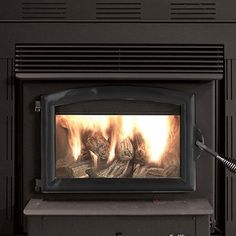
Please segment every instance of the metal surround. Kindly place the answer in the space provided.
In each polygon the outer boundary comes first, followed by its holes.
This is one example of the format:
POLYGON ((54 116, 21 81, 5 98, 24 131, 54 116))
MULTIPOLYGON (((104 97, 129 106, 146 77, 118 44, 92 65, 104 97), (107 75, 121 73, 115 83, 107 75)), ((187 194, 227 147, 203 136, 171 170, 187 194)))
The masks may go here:
POLYGON ((94 21, 99 22, 106 21, 108 22, 112 20, 118 22, 123 22, 131 20, 135 20, 138 22, 142 22, 150 20, 159 21, 164 21, 177 22, 181 19, 186 22, 193 21, 203 21, 214 22, 218 20, 224 20, 228 21, 235 20, 235 0, 226 0, 223 2, 220 0, 209 0, 205 1, 199 0, 174 0, 170 1, 162 0, 155 1, 151 0, 136 0, 132 1, 118 0, 119 1, 111 0, 92 0, 88 1, 84 0, 79 0, 79 7, 77 0, 52 0, 48 1, 40 0, 35 1, 33 0, 22 0, 20 1, 12 0, 10 5, 8 2, 0 1, 0 20, 30 21, 45 22, 52 21, 52 22, 77 20, 78 21, 94 21), (189 15, 182 14, 186 12, 179 12, 180 19, 173 19, 173 10, 172 12, 173 3, 186 4, 191 4, 201 9, 193 9, 196 11, 190 12, 188 11, 189 15), (98 12, 98 4, 101 3, 106 4, 107 8, 111 9, 99 9, 103 13, 100 19, 98 12), (204 4, 214 4, 209 6, 214 9, 207 9, 204 4), (132 11, 129 11, 126 3, 131 4, 132 11), (27 4, 31 6, 32 9, 25 9, 27 4), (114 8, 114 4, 122 9, 114 8))
POLYGON ((122 1, 114 1, 116 2, 110 1, 97 1, 96 4, 96 19, 99 20, 141 20, 142 18, 142 2, 138 1, 130 1, 126 2, 122 1))
POLYGON ((171 5, 170 10, 171 19, 174 20, 187 20, 185 21, 192 20, 216 20, 216 1, 213 0, 207 1, 191 0, 193 1, 178 0, 174 0, 169 4, 171 5))
POLYGON ((22 2, 22 9, 21 16, 23 20, 61 20, 66 18, 67 9, 67 5, 66 2, 62 2, 56 1, 57 2, 51 1, 40 1, 40 0, 35 2, 26 0, 22 2))
POLYGON ((108 86, 104 87, 97 87, 74 89, 63 91, 58 93, 41 96, 41 149, 42 161, 41 170, 42 192, 46 193, 61 193, 65 192, 78 193, 138 193, 167 192, 171 191, 178 192, 195 190, 196 185, 195 180, 195 163, 193 150, 194 134, 194 96, 176 91, 158 88, 119 86, 108 86), (181 124, 181 169, 180 167, 181 178, 147 179, 57 179, 55 173, 55 110, 56 106, 61 106, 82 101, 109 100, 128 100, 145 101, 174 104, 180 106, 181 124))

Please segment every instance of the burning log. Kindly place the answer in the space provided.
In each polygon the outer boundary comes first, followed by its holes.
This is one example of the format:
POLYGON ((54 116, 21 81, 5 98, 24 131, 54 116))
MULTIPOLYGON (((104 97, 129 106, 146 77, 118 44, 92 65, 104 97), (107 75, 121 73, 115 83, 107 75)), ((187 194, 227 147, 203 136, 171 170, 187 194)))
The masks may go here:
POLYGON ((87 140, 84 142, 86 145, 86 147, 101 159, 107 160, 109 156, 110 144, 105 138, 102 134, 101 132, 96 132, 93 134, 88 136, 87 140))
POLYGON ((115 152, 115 156, 120 160, 124 161, 128 161, 132 159, 133 159, 134 153, 133 145, 132 144, 129 138, 127 138, 123 140, 117 144, 115 152))
POLYGON ((56 162, 56 176, 59 178, 80 178, 88 175, 86 173, 85 171, 93 165, 89 152, 85 149, 83 148, 81 153, 80 156, 77 157, 77 160, 74 159, 72 160, 68 158, 62 159, 58 159, 56 162))
POLYGON ((173 166, 170 166, 164 169, 163 175, 166 177, 178 177, 179 175, 179 167, 175 165, 171 165, 173 166))
POLYGON ((146 177, 149 178, 153 178, 164 177, 164 170, 163 168, 155 167, 151 167, 147 169, 147 172, 146 177))
POLYGON ((134 169, 133 176, 135 178, 153 178, 164 177, 164 169, 159 167, 152 167, 144 166, 140 164, 136 164, 134 169))
POLYGON ((73 163, 73 161, 64 159, 58 159, 56 162, 56 174, 57 178, 73 178, 73 172, 69 166, 69 165, 73 163))
POLYGON ((84 162, 80 161, 81 162, 76 162, 71 165, 70 166, 71 169, 73 173, 73 177, 76 178, 81 178, 87 176, 88 178, 86 171, 87 169, 91 167, 91 162, 85 161, 84 162))
POLYGON ((145 142, 141 134, 139 133, 140 134, 136 134, 134 138, 134 155, 135 163, 140 163, 138 164, 145 165, 147 163, 148 157, 147 151, 146 148, 145 142))
POLYGON ((134 169, 132 177, 135 178, 145 178, 147 173, 147 167, 143 165, 139 164, 136 164, 134 167, 134 169))
POLYGON ((149 167, 138 164, 137 164, 134 169, 133 176, 133 178, 158 178, 166 176, 164 174, 164 170, 163 168, 155 167, 149 167))
POLYGON ((87 170, 86 171, 90 178, 124 178, 128 176, 129 175, 132 168, 131 164, 130 166, 130 161, 126 161, 114 160, 110 166, 105 169, 98 171, 97 170, 92 168, 87 170))
POLYGON ((117 144, 115 151, 115 156, 116 158, 108 168, 103 170, 99 173, 100 175, 105 176, 111 178, 122 178, 126 177, 131 174, 132 169, 131 160, 132 160, 134 155, 134 151, 133 146, 129 138, 126 138, 117 144))
POLYGON ((134 152, 133 147, 131 141, 127 138, 118 143, 116 147, 115 154, 115 159, 109 166, 102 170, 98 171, 95 169, 90 169, 85 172, 92 178, 96 178, 98 177, 105 178, 122 178, 126 177, 131 174, 132 168, 131 161, 133 158, 134 152))
POLYGON ((87 168, 91 168, 91 162, 85 161, 77 161, 70 163, 72 162, 66 162, 64 161, 63 163, 57 162, 56 173, 57 178, 77 178, 88 177, 86 173, 87 168))
POLYGON ((86 174, 91 178, 102 178, 102 176, 99 176, 96 172, 94 168, 90 168, 86 170, 86 174))
POLYGON ((162 164, 164 168, 163 175, 166 177, 178 177, 179 175, 180 168, 180 164, 178 156, 172 153, 169 152, 168 151, 163 159, 162 164))

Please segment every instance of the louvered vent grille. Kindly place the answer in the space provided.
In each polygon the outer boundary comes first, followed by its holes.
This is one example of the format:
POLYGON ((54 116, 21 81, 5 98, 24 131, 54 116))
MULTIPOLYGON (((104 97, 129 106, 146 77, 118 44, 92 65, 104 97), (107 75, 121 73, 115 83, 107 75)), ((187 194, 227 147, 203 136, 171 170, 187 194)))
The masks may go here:
POLYGON ((37 20, 44 19, 60 19, 66 19, 67 5, 65 2, 23 2, 22 5, 22 18, 25 19, 37 20))
POLYGON ((97 2, 96 5, 96 19, 101 20, 132 20, 136 20, 141 19, 141 11, 142 7, 141 2, 107 2, 109 3, 103 2, 97 2))
POLYGON ((216 3, 211 1, 210 2, 204 1, 200 2, 192 1, 183 1, 185 2, 179 1, 173 1, 175 2, 171 2, 170 9, 170 11, 171 19, 176 20, 212 20, 216 19, 216 3))
POLYGON ((219 45, 17 45, 15 59, 15 72, 29 72, 44 73, 51 72, 128 72, 177 73, 223 73, 223 46, 219 45))

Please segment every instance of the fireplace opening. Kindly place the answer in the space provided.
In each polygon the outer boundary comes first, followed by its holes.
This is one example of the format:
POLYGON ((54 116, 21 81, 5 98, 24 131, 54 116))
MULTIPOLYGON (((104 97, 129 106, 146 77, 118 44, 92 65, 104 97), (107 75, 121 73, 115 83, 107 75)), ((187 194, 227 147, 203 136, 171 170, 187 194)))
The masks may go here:
POLYGON ((195 179, 194 126, 195 122, 194 113, 195 108, 194 101, 194 95, 168 89, 130 86, 104 86, 102 87, 88 87, 68 90, 41 96, 40 104, 41 110, 41 136, 42 160, 41 171, 43 192, 91 192, 96 191, 109 192, 122 192, 189 191, 195 190, 195 179))
POLYGON ((176 178, 180 177, 180 115, 56 115, 56 177, 59 178, 166 178, 176 178))

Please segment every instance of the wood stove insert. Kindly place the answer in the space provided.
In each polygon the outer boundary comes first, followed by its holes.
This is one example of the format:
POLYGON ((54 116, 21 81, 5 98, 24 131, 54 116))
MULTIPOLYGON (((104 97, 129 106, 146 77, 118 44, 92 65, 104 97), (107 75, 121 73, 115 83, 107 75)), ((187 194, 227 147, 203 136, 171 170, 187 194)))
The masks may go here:
MULTIPOLYGON (((195 143, 193 134, 195 122, 200 127, 208 145, 214 146, 215 138, 214 132, 215 126, 215 80, 222 78, 221 65, 222 46, 190 45, 90 45, 22 45, 17 47, 17 58, 15 67, 18 84, 17 90, 21 95, 19 111, 21 130, 19 140, 23 140, 23 146, 19 145, 23 154, 22 170, 28 170, 19 176, 24 186, 22 196, 25 203, 30 199, 37 197, 54 202, 59 199, 67 200, 76 199, 144 199, 157 198, 161 200, 194 199, 204 197, 213 205, 214 199, 213 159, 203 157, 195 162, 195 155, 193 147, 195 143), (101 170, 96 169, 96 159, 100 149, 95 149, 82 139, 84 145, 89 153, 89 167, 84 171, 88 178, 74 178, 74 163, 81 159, 69 148, 68 158, 72 160, 72 164, 62 165, 56 161, 67 157, 58 147, 69 146, 65 141, 58 145, 57 133, 62 131, 67 134, 67 140, 70 132, 68 128, 56 125, 57 118, 72 116, 80 119, 84 116, 96 116, 104 116, 108 119, 112 118, 138 118, 143 116, 152 117, 162 117, 167 115, 179 119, 180 145, 180 153, 179 176, 166 176, 138 178, 129 177, 115 178, 99 176, 101 170), (204 63, 208 63, 208 58, 213 55, 217 60, 208 66, 198 62, 204 58, 204 63), (186 61, 180 59, 193 53, 194 59, 191 65, 186 61), (155 55, 152 59, 153 63, 149 63, 153 52, 161 57, 168 58, 161 63, 155 55), (97 66, 104 61, 104 56, 113 58, 118 56, 118 60, 105 61, 103 65, 97 66), (142 66, 137 66, 132 57, 137 57, 142 66), (37 192, 34 191, 34 180, 40 178, 36 187, 37 192), (186 162, 183 154, 186 149, 189 151, 186 162), (57 163, 64 172, 57 173, 57 163), (178 61, 171 61, 170 56, 181 61, 181 67, 178 61), (85 61, 81 65, 81 59, 74 59, 82 56, 85 61), (91 170, 96 173, 95 177, 91 178, 91 170), (196 183, 194 180, 196 163, 196 183), (126 56, 131 58, 128 64, 126 56), (49 62, 47 66, 42 58, 49 62), (193 163, 186 166, 188 160, 193 163), (65 169, 69 176, 65 176, 65 169), (158 62, 164 65, 157 66, 158 62), (49 164, 46 170, 45 163, 49 164), (65 61, 65 56, 69 61, 65 61)), ((109 154, 111 137, 102 134, 102 139, 108 140, 109 154)), ((128 136, 134 152, 136 148, 132 136, 128 136)), ((25 228, 25 219, 18 216, 17 223, 22 219, 25 228)), ((154 168, 150 162, 144 166, 154 168)), ((209 224, 208 216, 203 222, 209 224)), ((98 135, 90 135, 90 139, 94 138, 98 135)), ((99 121, 96 130, 101 128, 99 121)), ((131 162, 136 160, 134 155, 131 162)), ((87 123, 83 121, 83 126, 87 123)), ((85 129, 89 133, 90 129, 85 129)))
POLYGON ((145 192, 168 191, 189 191, 195 189, 194 132, 194 95, 166 89, 131 86, 105 86, 103 87, 93 87, 68 90, 52 94, 42 96, 40 101, 41 111, 42 153, 42 192, 48 192, 120 192, 145 192))
MULTIPOLYGON (((195 119, 205 138, 205 142, 210 148, 227 157, 235 157, 235 136, 236 132, 235 117, 235 94, 236 90, 235 75, 236 71, 235 22, 236 1, 231 0, 195 1, 139 1, 127 6, 126 1, 84 1, 66 0, 60 5, 57 1, 31 1, 27 2, 1 1, 0 14, 1 49, 0 68, 1 93, 0 100, 1 107, 0 122, 2 133, 0 153, 1 159, 1 202, 1 235, 25 235, 29 232, 23 210, 28 201, 33 198, 46 198, 50 194, 44 194, 35 191, 35 178, 41 178, 40 113, 34 113, 34 101, 41 95, 56 93, 64 90, 105 85, 125 85, 130 84, 138 86, 161 87, 195 94, 195 119), (131 8, 135 8, 134 12, 127 14, 131 8), (52 11, 48 12, 48 4, 52 11)), ((201 158, 196 161, 196 190, 177 194, 159 193, 151 196, 159 201, 204 198, 214 207, 211 227, 214 234, 235 236, 236 205, 235 176, 203 152, 201 158)), ((196 222, 191 235, 210 235, 201 231, 203 225, 196 222)), ((75 194, 66 194, 61 197, 66 200, 70 196, 82 197, 75 194)), ((61 221, 55 218, 55 231, 59 226, 61 221)), ((170 224, 169 220, 161 225, 167 229, 170 224)), ((118 200, 129 196, 115 194, 118 200)), ((176 218, 173 222, 179 227, 181 227, 176 218)), ((96 200, 101 195, 97 192, 94 196, 96 200)), ((138 199, 142 194, 137 194, 132 197, 138 199)), ((189 224, 185 220, 182 229, 189 224)), ((116 232, 126 232, 119 228, 116 232)), ((207 221, 205 228, 210 228, 207 221)), ((51 194, 56 198, 59 194, 51 194)), ((184 232, 177 230, 175 234, 184 232)))

